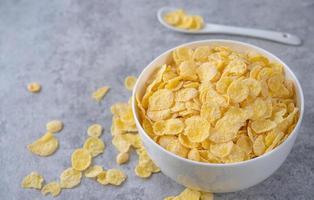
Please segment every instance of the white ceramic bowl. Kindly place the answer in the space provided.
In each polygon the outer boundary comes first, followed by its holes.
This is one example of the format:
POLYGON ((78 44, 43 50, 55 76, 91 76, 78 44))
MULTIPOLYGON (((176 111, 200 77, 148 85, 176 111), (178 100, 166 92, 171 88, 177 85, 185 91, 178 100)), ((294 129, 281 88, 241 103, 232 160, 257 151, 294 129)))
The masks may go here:
MULTIPOLYGON (((220 45, 230 47, 236 51, 245 52, 251 51, 260 53, 269 59, 276 62, 281 63, 284 67, 287 79, 294 80, 297 99, 297 105, 300 109, 300 115, 299 120, 295 128, 287 140, 273 150, 259 157, 249 160, 241 162, 229 164, 214 164, 197 162, 180 157, 166 150, 153 141, 145 132, 138 119, 137 105, 134 98, 132 104, 134 116, 139 133, 144 144, 151 158, 160 168, 163 173, 178 183, 190 188, 205 191, 217 193, 232 192, 244 189, 255 185, 263 181, 275 172, 282 164, 288 155, 293 145, 298 134, 303 115, 304 107, 304 99, 302 90, 299 82, 294 74, 291 70, 285 63, 275 56, 267 51, 253 45, 241 42, 229 40, 204 40, 180 45, 193 48, 204 45, 215 46, 220 45)), ((133 98, 137 93, 141 98, 145 88, 145 84, 157 67, 168 62, 171 57, 171 53, 176 47, 160 55, 147 66, 140 75, 133 91, 133 98)))

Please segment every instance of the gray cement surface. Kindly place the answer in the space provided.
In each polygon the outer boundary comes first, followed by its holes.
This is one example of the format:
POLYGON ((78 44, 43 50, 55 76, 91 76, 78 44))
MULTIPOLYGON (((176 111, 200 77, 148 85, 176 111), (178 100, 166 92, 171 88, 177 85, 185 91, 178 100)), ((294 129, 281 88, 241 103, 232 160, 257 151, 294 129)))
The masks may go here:
MULTIPOLYGON (((215 195, 216 199, 285 199, 314 199, 314 193, 314 81, 313 67, 314 57, 314 0, 282 0, 240 1, 232 0, 190 1, 98 0, 0 0, 0 200, 53 199, 49 197, 43 197, 38 191, 21 189, 20 182, 25 175, 34 170, 42 173, 47 181, 57 180, 60 173, 70 165, 71 152, 82 145, 86 137, 86 130, 89 125, 96 122, 102 124, 106 129, 102 137, 107 147, 104 154, 95 159, 95 163, 102 165, 106 168, 118 167, 115 162, 116 152, 112 145, 110 132, 111 116, 109 108, 115 102, 128 100, 131 93, 124 89, 123 80, 128 75, 138 75, 151 60, 166 50, 182 43, 198 40, 220 38, 238 40, 254 44, 266 49, 283 59, 296 74, 302 84, 305 95, 305 114, 303 123, 295 145, 287 159, 277 172, 261 184, 239 192, 215 195), (294 47, 266 41, 242 37, 219 35, 184 35, 171 32, 160 25, 156 18, 156 10, 164 6, 176 6, 201 14, 207 21, 218 23, 286 31, 299 35, 304 41, 302 46, 294 47), (60 142, 60 148, 54 155, 46 158, 37 157, 26 150, 26 146, 45 132, 45 123, 53 119, 59 119, 65 122, 65 129, 56 135, 60 142), (98 104, 91 100, 90 95, 98 86, 109 85, 112 89, 103 102, 98 104), (38 94, 30 94, 26 89, 26 85, 34 80, 42 84, 42 92, 38 94)), ((162 199, 166 196, 179 193, 183 188, 161 173, 153 175, 150 179, 144 180, 136 177, 133 171, 136 163, 136 156, 132 154, 131 163, 119 167, 128 173, 128 179, 121 187, 103 186, 91 180, 84 179, 79 187, 69 190, 64 190, 56 199, 73 200, 84 199, 148 200, 162 199)))

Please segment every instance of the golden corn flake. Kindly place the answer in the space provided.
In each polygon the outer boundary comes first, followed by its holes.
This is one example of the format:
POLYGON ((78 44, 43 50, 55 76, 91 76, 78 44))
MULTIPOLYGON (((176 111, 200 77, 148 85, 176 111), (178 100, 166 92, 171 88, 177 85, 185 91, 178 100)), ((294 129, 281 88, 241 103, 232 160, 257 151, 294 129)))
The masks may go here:
POLYGON ((122 135, 115 135, 112 140, 112 143, 115 147, 120 153, 128 152, 131 146, 130 142, 126 140, 126 138, 122 135))
POLYGON ((60 182, 61 188, 72 188, 80 184, 82 176, 82 172, 79 171, 73 168, 69 168, 62 172, 62 174, 60 176, 60 182))
POLYGON ((52 133, 48 132, 47 133, 37 140, 27 146, 28 149, 33 153, 40 156, 48 156, 54 153, 57 149, 59 145, 58 141, 54 136, 52 133))
POLYGON ((216 67, 212 64, 208 62, 206 62, 199 66, 198 70, 197 68, 197 73, 201 82, 205 82, 210 81, 215 77, 218 71, 216 67))
POLYGON ((262 120, 257 120, 252 122, 251 127, 256 133, 261 133, 272 130, 272 129, 276 127, 276 123, 275 123, 270 120, 264 119, 260 119, 262 120))
POLYGON ((182 157, 187 157, 187 156, 189 152, 188 148, 187 148, 181 144, 179 140, 177 139, 176 139, 172 141, 167 145, 166 149, 171 152, 182 157))
POLYGON ((225 157, 229 155, 233 147, 234 143, 232 141, 228 141, 230 142, 224 143, 212 144, 210 147, 210 152, 214 155, 221 158, 225 157))
POLYGON ((63 129, 63 125, 62 121, 58 120, 53 120, 46 124, 46 128, 48 132, 55 133, 59 132, 63 129))
POLYGON ((227 90, 227 93, 232 101, 235 103, 239 103, 241 102, 247 98, 249 94, 249 89, 248 87, 243 81, 239 80, 234 80, 230 85, 227 90))
POLYGON ((29 83, 27 86, 28 91, 32 93, 36 93, 40 92, 41 88, 41 85, 39 83, 33 82, 34 83, 29 83))
POLYGON ((95 166, 90 166, 84 173, 85 177, 91 178, 95 178, 96 177, 103 171, 103 167, 98 165, 93 165, 95 166))
POLYGON ((201 160, 201 156, 200 155, 199 150, 195 149, 191 149, 188 154, 187 157, 188 159, 196 161, 200 161, 201 160))
POLYGON ((97 176, 96 181, 101 184, 104 185, 110 184, 109 183, 107 179, 107 172, 105 171, 100 172, 97 176))
POLYGON ((95 101, 100 102, 102 100, 109 90, 109 87, 105 86, 103 87, 102 87, 98 89, 94 92, 93 91, 92 97, 95 101))
POLYGON ((266 148, 264 141, 264 135, 259 135, 256 139, 253 144, 253 151, 256 156, 260 156, 261 155, 265 152, 266 148))
POLYGON ((32 172, 24 178, 21 184, 22 187, 25 188, 41 189, 44 181, 43 175, 42 177, 39 173, 35 172, 32 172))
POLYGON ((56 182, 51 182, 43 186, 42 190, 41 191, 42 194, 46 196, 46 195, 50 193, 53 197, 58 196, 61 192, 61 188, 60 183, 56 182))
MULTIPOLYGON (((293 82, 287 79, 284 72, 283 66, 255 52, 242 53, 227 47, 219 46, 201 46, 194 48, 180 47, 174 50, 168 63, 163 64, 150 78, 143 94, 136 94, 137 104, 140 116, 140 121, 146 133, 157 143, 165 149, 182 157, 201 162, 220 163, 226 163, 239 162, 259 156, 275 148, 285 140, 293 130, 298 120, 299 109, 296 105, 296 95, 293 82)), ((175 11, 168 14, 169 23, 177 27, 193 29, 196 25, 197 16, 188 16, 182 11, 175 11)), ((119 119, 114 121, 115 134, 126 134, 125 127, 130 127, 126 120, 121 117, 131 110, 126 106, 120 111, 115 111, 113 116, 119 119)), ((151 173, 151 164, 139 164, 136 169, 136 173, 144 177, 149 177, 151 173)), ((132 145, 124 139, 120 141, 114 137, 115 142, 120 152, 127 151, 132 145)), ((132 117, 124 117, 128 119, 132 117)))
POLYGON ((228 156, 222 159, 224 163, 229 163, 240 162, 244 160, 245 160, 246 156, 245 152, 241 149, 238 145, 234 144, 230 153, 228 156))
POLYGON ((121 170, 117 169, 109 169, 106 173, 106 180, 107 180, 109 184, 116 185, 121 185, 121 183, 123 183, 127 177, 121 170))
POLYGON ((210 131, 210 125, 208 121, 203 118, 195 116, 192 117, 185 120, 186 127, 185 128, 184 133, 191 142, 201 142, 208 138, 210 131))
POLYGON ((93 158, 94 157, 104 152, 105 146, 105 145, 101 139, 94 137, 89 137, 85 142, 83 146, 83 148, 87 150, 90 154, 93 158))
POLYGON ((151 173, 156 173, 160 172, 160 171, 159 167, 155 165, 148 155, 145 149, 143 147, 141 148, 136 150, 139 160, 138 158, 138 163, 134 170, 136 175, 139 177, 143 178, 147 178, 151 176, 153 174, 151 173))
POLYGON ((92 137, 100 137, 102 133, 103 129, 101 125, 99 124, 93 124, 89 126, 87 130, 87 134, 92 137))
POLYGON ((164 110, 170 108, 173 104, 174 99, 174 95, 172 91, 167 89, 163 89, 156 91, 149 99, 149 109, 153 111, 157 111, 164 110))
POLYGON ((116 158, 117 165, 118 164, 120 165, 126 163, 129 159, 129 153, 127 152, 121 152, 123 153, 119 153, 116 158))
POLYGON ((86 169, 90 166, 92 158, 92 157, 89 151, 88 150, 84 148, 85 149, 76 149, 72 154, 71 158, 72 166, 75 170, 82 171, 86 169))
POLYGON ((193 16, 191 15, 187 15, 184 10, 180 9, 174 11, 172 11, 166 14, 165 15, 163 18, 167 24, 168 24, 177 28, 193 30, 197 30, 201 29, 204 25, 204 22, 202 17, 197 15, 193 16))
MULTIPOLYGON (((172 199, 176 200, 174 199, 183 200, 200 200, 201 196, 201 192, 199 191, 187 188, 177 196, 172 199)), ((167 199, 169 199, 169 197, 164 198, 167 199)))
POLYGON ((124 81, 125 88, 131 91, 132 91, 137 79, 136 77, 132 76, 127 76, 124 81))
POLYGON ((135 174, 140 177, 142 178, 146 178, 150 177, 152 173, 152 169, 148 167, 149 165, 145 163, 143 164, 138 164, 135 168, 135 174))

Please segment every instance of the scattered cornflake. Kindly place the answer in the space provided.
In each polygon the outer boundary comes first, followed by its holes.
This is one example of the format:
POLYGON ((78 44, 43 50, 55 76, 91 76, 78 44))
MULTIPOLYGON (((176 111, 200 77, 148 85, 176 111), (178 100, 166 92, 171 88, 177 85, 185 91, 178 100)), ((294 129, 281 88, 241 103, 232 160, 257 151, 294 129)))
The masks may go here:
POLYGON ((89 167, 91 163, 92 159, 92 157, 89 151, 83 148, 81 149, 77 149, 72 153, 71 160, 72 164, 72 168, 79 171, 83 171, 89 167))
POLYGON ((27 86, 28 91, 32 93, 36 93, 40 92, 41 89, 41 85, 40 84, 36 82, 31 82, 33 83, 29 83, 27 86))
POLYGON ((58 141, 54 136, 52 133, 48 132, 47 133, 37 140, 27 146, 27 147, 29 150, 31 152, 37 155, 42 156, 48 156, 54 153, 57 149, 59 145, 58 141))
POLYGON ((53 197, 54 197, 58 196, 61 192, 61 188, 60 183, 56 182, 51 182, 43 186, 42 190, 41 191, 44 196, 45 196, 50 193, 53 197))
POLYGON ((61 188, 68 188, 66 189, 72 188, 80 184, 82 176, 82 172, 79 171, 73 168, 69 168, 62 172, 62 174, 60 176, 60 182, 61 188))
POLYGON ((214 195, 212 193, 199 191, 187 188, 181 192, 178 196, 173 196, 165 197, 164 200, 214 200, 214 195))
POLYGON ((135 76, 127 76, 124 81, 125 88, 128 90, 132 91, 137 79, 135 76))
POLYGON ((63 122, 59 120, 53 120, 51 121, 46 124, 46 128, 48 132, 55 133, 60 132, 63 128, 63 122))
POLYGON ((92 137, 100 137, 103 131, 103 129, 101 125, 99 124, 93 124, 89 126, 87 130, 87 134, 92 137))
POLYGON ((95 166, 90 166, 84 173, 85 177, 91 178, 95 178, 96 177, 102 172, 103 172, 103 167, 99 165, 93 165, 95 166))
POLYGON ((95 137, 90 137, 88 138, 87 138, 83 146, 83 148, 87 150, 91 155, 93 157, 94 157, 104 152, 105 146, 104 142, 100 139, 95 137))
POLYGON ((108 180, 106 178, 107 172, 105 171, 103 171, 98 174, 96 179, 98 183, 101 183, 99 184, 105 185, 109 184, 108 180))
POLYGON ((121 152, 123 153, 119 153, 116 158, 117 165, 118 164, 120 165, 126 163, 129 159, 129 153, 127 152, 121 152))
POLYGON ((124 182, 127 177, 125 173, 118 169, 109 169, 108 171, 107 169, 106 176, 106 180, 107 180, 109 184, 116 185, 116 186, 120 185, 124 182))
POLYGON ((103 87, 102 87, 98 89, 94 92, 93 91, 92 97, 95 101, 100 102, 104 97, 109 90, 109 87, 105 86, 103 87))
POLYGON ((43 184, 44 180, 43 176, 36 172, 32 172, 24 178, 21 185, 24 188, 30 188, 37 189, 41 189, 43 184))

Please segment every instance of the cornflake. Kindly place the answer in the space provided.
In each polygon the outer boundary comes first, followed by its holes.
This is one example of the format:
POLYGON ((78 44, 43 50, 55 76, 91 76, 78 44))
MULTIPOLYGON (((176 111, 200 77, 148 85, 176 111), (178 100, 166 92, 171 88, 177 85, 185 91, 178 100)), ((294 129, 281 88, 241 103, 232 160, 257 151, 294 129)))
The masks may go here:
POLYGON ((93 165, 95 166, 90 166, 84 173, 85 177, 91 178, 95 178, 96 177, 103 171, 103 167, 98 165, 93 165))
POLYGON ((22 185, 23 188, 30 188, 37 189, 41 189, 44 181, 43 175, 42 177, 39 173, 35 172, 32 172, 24 178, 21 185, 22 185))
POLYGON ((87 130, 87 134, 92 137, 100 137, 102 133, 103 129, 101 125, 99 124, 93 124, 89 126, 87 130))
POLYGON ((58 120, 53 120, 46 124, 46 128, 48 132, 55 133, 59 132, 63 129, 63 125, 62 121, 58 120))
POLYGON ((94 92, 93 91, 92 97, 95 101, 100 102, 102 100, 109 90, 109 87, 105 86, 103 87, 102 87, 98 89, 94 92))
POLYGON ((45 196, 50 193, 53 197, 54 197, 58 196, 61 192, 61 187, 59 183, 57 182, 51 182, 43 186, 42 191, 41 189, 41 193, 45 196))
POLYGON ((33 153, 40 156, 48 156, 54 153, 57 149, 59 145, 58 141, 54 136, 52 133, 48 132, 47 133, 37 140, 27 146, 28 149, 33 153))
POLYGON ((68 188, 66 189, 72 188, 80 184, 82 176, 82 172, 79 171, 72 168, 69 168, 62 172, 62 174, 60 176, 60 182, 61 188, 68 188))
POLYGON ((208 192, 203 192, 187 188, 181 192, 178 196, 173 196, 165 197, 164 200, 175 200, 179 199, 186 200, 213 200, 214 198, 213 194, 208 192))
POLYGON ((71 158, 72 166, 75 170, 82 171, 86 169, 90 166, 92 158, 92 157, 89 151, 85 149, 76 149, 72 154, 71 158))
MULTIPOLYGON (((160 66, 149 79, 143 94, 136 94, 136 101, 141 124, 148 136, 165 149, 179 156, 200 162, 219 163, 228 163, 239 162, 257 157, 275 148, 288 138, 296 125, 299 115, 299 109, 296 103, 296 96, 293 82, 287 79, 282 66, 257 53, 244 53, 235 51, 227 47, 219 46, 200 46, 194 49, 185 47, 180 47, 172 51, 172 60, 160 66)), ((194 26, 193 17, 187 16, 183 10, 176 10, 165 15, 165 20, 170 24, 177 27, 186 28, 194 26)), ((122 112, 115 108, 114 125, 114 134, 121 134, 129 133, 128 129, 132 126, 118 120, 126 111, 129 105, 124 105, 122 112)), ((114 142, 120 153, 127 152, 132 145, 120 136, 115 136, 114 142)), ((151 173, 151 165, 142 163, 137 166, 135 171, 139 176, 149 177, 151 173)))
POLYGON ((106 180, 107 180, 109 184, 116 185, 118 186, 119 185, 123 183, 127 177, 121 170, 117 169, 109 169, 106 173, 106 180))
POLYGON ((36 93, 40 92, 41 89, 41 85, 39 83, 33 82, 31 84, 30 82, 27 86, 28 91, 32 93, 36 93))
POLYGON ((87 150, 90 154, 93 158, 94 157, 104 152, 105 146, 105 145, 102 140, 96 137, 88 137, 83 146, 83 148, 87 150))
POLYGON ((132 76, 127 76, 125 79, 124 84, 126 89, 130 90, 131 91, 132 91, 137 79, 136 77, 132 76))

